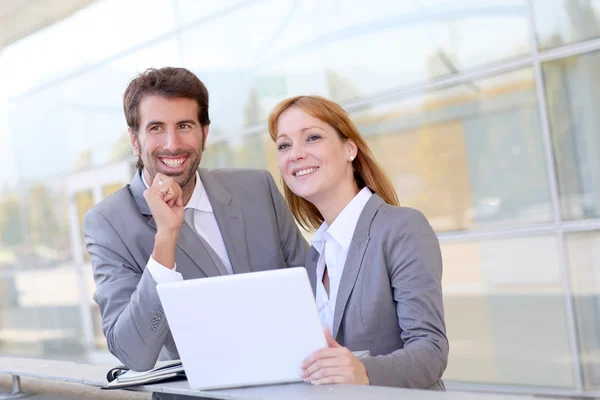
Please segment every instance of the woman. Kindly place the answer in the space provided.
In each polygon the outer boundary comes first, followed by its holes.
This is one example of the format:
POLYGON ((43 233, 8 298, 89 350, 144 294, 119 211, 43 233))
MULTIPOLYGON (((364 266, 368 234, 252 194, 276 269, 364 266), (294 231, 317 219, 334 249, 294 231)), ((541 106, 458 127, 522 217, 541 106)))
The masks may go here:
POLYGON ((413 388, 445 390, 441 378, 447 363, 448 349, 443 312, 441 283, 442 263, 438 240, 426 218, 416 210, 400 207, 392 184, 377 164, 366 143, 344 110, 334 102, 318 96, 299 96, 284 100, 269 115, 269 133, 277 145, 279 166, 285 185, 285 194, 293 214, 305 229, 318 229, 307 257, 306 266, 316 297, 317 307, 326 332, 328 348, 319 350, 306 359, 302 366, 304 380, 314 384, 337 383, 354 383, 413 388), (369 350, 370 356, 358 358, 351 351, 369 350))

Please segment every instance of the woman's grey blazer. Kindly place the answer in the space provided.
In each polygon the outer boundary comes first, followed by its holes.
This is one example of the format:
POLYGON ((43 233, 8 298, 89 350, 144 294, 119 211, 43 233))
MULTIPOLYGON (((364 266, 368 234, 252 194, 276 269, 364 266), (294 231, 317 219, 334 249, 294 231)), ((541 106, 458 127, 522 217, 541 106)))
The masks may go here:
MULTIPOLYGON (((438 239, 426 218, 419 211, 408 208, 391 206, 385 203, 379 195, 373 194, 362 211, 355 230, 342 275, 334 312, 333 336, 339 343, 353 351, 370 350, 371 356, 361 360, 365 366, 372 385, 444 390, 444 385, 440 379, 446 367, 449 348, 445 330, 441 283, 442 273, 442 261, 438 239)), ((314 292, 316 287, 316 268, 319 254, 313 246, 308 253, 306 266, 314 292)))

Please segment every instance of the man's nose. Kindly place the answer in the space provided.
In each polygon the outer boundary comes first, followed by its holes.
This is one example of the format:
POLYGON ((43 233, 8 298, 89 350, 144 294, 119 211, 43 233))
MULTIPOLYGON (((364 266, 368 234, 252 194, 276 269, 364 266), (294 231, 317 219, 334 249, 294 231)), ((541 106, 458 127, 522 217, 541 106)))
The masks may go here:
POLYGON ((179 135, 176 128, 175 127, 171 127, 167 129, 166 134, 166 139, 165 146, 163 146, 167 149, 174 150, 178 149, 180 144, 180 140, 179 135))

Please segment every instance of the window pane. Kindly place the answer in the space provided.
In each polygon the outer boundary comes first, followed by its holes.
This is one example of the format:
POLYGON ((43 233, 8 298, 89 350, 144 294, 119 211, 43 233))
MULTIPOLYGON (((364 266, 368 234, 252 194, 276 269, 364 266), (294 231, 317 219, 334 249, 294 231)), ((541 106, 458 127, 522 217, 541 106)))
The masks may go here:
POLYGON ((0 198, 0 353, 47 358, 59 357, 79 358, 84 354, 81 314, 79 306, 80 289, 69 243, 69 230, 66 210, 67 198, 64 186, 56 182, 41 183, 29 182, 19 189, 6 186, 0 198))
POLYGON ((322 94, 338 102, 448 75, 484 64, 525 54, 529 51, 528 28, 524 0, 461 1, 435 0, 412 2, 385 0, 365 1, 354 0, 341 2, 314 0, 300 2, 296 1, 267 0, 236 9, 232 12, 209 19, 182 33, 184 63, 205 80, 214 99, 215 120, 229 120, 235 131, 249 122, 264 120, 269 110, 279 101, 286 97, 303 93, 322 94), (249 104, 254 105, 254 118, 249 118, 246 110, 249 104), (503 34, 508 24, 511 28, 511 35, 503 34))
POLYGON ((442 245, 444 264, 443 285, 447 327, 451 347, 448 367, 444 376, 445 380, 498 384, 573 387, 572 363, 569 345, 562 284, 557 253, 548 249, 556 249, 557 244, 554 237, 543 236, 474 242, 446 243, 442 245))
POLYGON ((593 218, 600 216, 600 134, 600 115, 597 108, 600 103, 600 53, 593 53, 585 55, 567 58, 545 63, 543 67, 552 137, 561 205, 562 218, 569 219, 593 218))
POLYGON ((103 185, 102 190, 103 198, 105 198, 114 193, 123 187, 123 185, 119 183, 112 183, 114 184, 109 184, 103 185))
POLYGON ((374 105, 352 115, 362 134, 366 136, 375 156, 392 179, 403 205, 416 208, 425 213, 437 231, 450 231, 471 229, 488 226, 512 225, 550 220, 551 216, 545 166, 540 131, 534 80, 530 68, 461 85, 388 104, 374 105))
MULTIPOLYGON (((260 168, 265 169, 267 161, 266 159, 267 153, 274 153, 275 146, 268 135, 265 134, 261 135, 251 135, 238 137, 224 141, 218 141, 211 144, 209 135, 209 143, 206 150, 203 154, 201 166, 205 168, 260 168)), ((273 176, 279 176, 278 169, 277 174, 273 176)))
POLYGON ((596 37, 600 34, 600 0, 533 0, 534 11, 538 42, 540 49, 547 49, 596 37))
POLYGON ((198 24, 205 23, 206 19, 217 18, 220 16, 238 8, 244 7, 247 1, 243 0, 228 0, 210 1, 188 0, 174 0, 175 15, 178 28, 192 24, 198 24))
POLYGON ((600 390, 600 231, 572 233, 567 235, 567 241, 568 259, 570 268, 572 289, 575 302, 577 327, 579 336, 579 342, 585 385, 588 390, 600 390))
POLYGON ((83 258, 85 261, 89 261, 89 255, 85 249, 85 240, 82 227, 85 214, 93 207, 94 203, 93 194, 92 190, 85 191, 76 193, 75 198, 76 210, 77 208, 78 226, 80 231, 80 235, 81 247, 83 251, 83 258))
MULTIPOLYGON (((15 43, 0 52, 0 98, 18 96, 40 86, 51 83, 55 80, 75 73, 90 65, 97 64, 115 55, 145 43, 174 29, 175 25, 175 13, 172 1, 156 0, 104 0, 95 2, 69 17, 15 43), (45 67, 40 71, 39 65, 45 67)), ((49 8, 52 2, 46 2, 49 8)), ((98 83, 107 83, 107 79, 98 83)))
POLYGON ((3 274, 0 278, 0 327, 0 353, 18 356, 26 356, 42 358, 67 357, 73 358, 82 357, 84 352, 82 340, 83 334, 79 306, 78 287, 75 272, 71 265, 65 264, 39 269, 28 269, 20 263, 19 270, 13 273, 3 274))

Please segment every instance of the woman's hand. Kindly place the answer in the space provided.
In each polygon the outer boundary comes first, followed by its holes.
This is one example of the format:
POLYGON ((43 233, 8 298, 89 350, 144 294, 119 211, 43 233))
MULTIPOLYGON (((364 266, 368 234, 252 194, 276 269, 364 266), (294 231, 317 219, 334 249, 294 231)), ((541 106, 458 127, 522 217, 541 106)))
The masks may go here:
POLYGON ((301 376, 305 381, 315 385, 337 383, 342 383, 361 384, 368 385, 370 382, 365 367, 352 353, 349 349, 338 344, 333 338, 328 328, 324 328, 328 347, 319 350, 315 352, 304 361, 302 365, 303 372, 301 376))

